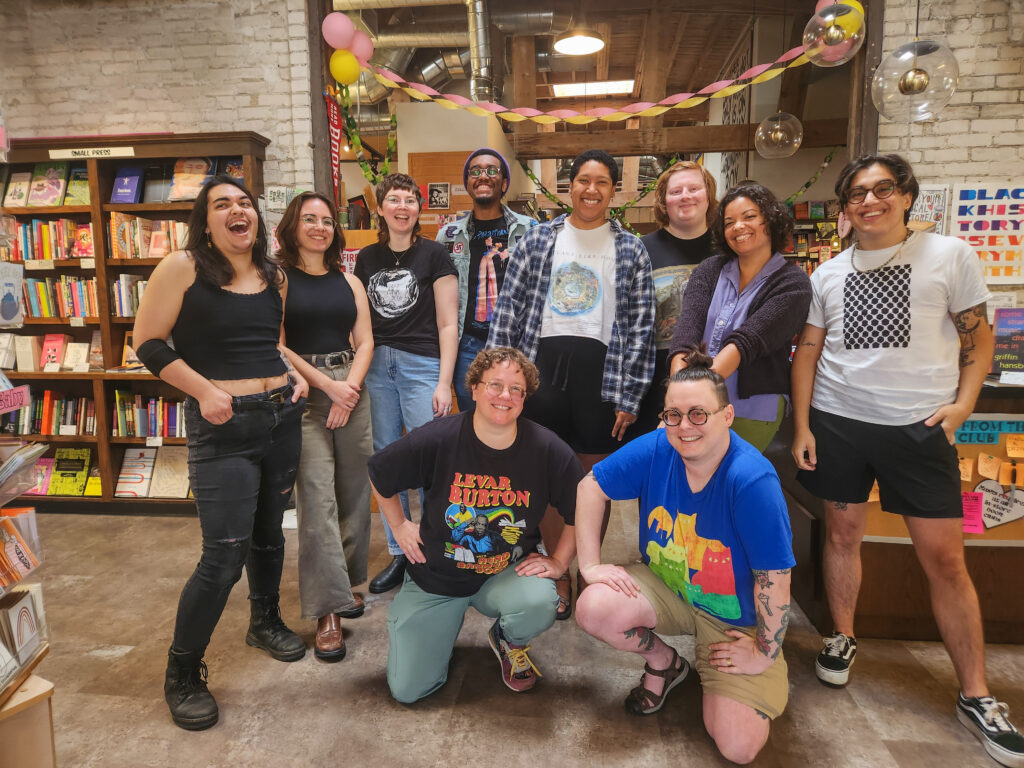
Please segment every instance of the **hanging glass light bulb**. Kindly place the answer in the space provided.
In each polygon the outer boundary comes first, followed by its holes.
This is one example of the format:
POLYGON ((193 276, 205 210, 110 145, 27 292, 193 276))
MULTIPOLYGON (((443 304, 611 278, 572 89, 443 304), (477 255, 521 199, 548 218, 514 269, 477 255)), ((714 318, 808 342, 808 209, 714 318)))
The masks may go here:
POLYGON ((803 128, 799 120, 791 114, 783 112, 779 112, 764 119, 759 125, 755 133, 754 142, 758 154, 767 159, 778 159, 792 156, 800 147, 803 137, 803 128))
POLYGON ((872 80, 872 100, 878 112, 891 121, 903 121, 916 122, 934 120, 953 96, 958 82, 958 66, 952 51, 943 43, 932 40, 919 40, 902 45, 885 57, 876 70, 872 80))
POLYGON ((815 14, 806 25, 803 36, 803 46, 805 53, 813 64, 824 67, 832 67, 841 65, 851 60, 863 44, 866 30, 863 8, 857 0, 843 0, 837 4, 829 0, 819 0, 815 14))

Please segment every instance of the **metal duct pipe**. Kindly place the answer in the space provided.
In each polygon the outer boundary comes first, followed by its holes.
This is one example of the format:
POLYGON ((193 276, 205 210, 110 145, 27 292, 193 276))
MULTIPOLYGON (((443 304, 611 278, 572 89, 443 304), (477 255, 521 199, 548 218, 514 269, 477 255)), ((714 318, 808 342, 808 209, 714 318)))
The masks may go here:
MULTIPOLYGON (((549 34, 562 31, 570 25, 571 14, 548 8, 535 7, 524 9, 507 9, 503 8, 489 9, 491 23, 507 34, 526 35, 549 34)), ((433 8, 415 12, 417 23, 440 24, 451 26, 461 25, 465 14, 452 7, 448 8, 433 8)))
POLYGON ((467 49, 457 53, 443 52, 425 62, 413 64, 406 76, 409 80, 422 83, 437 89, 441 88, 452 80, 465 78, 470 68, 470 51, 467 49))
POLYGON ((466 29, 452 29, 451 25, 441 24, 416 24, 404 26, 401 31, 396 30, 392 31, 390 26, 384 30, 380 30, 374 40, 375 47, 385 48, 408 47, 412 48, 423 47, 435 47, 464 48, 470 45, 469 34, 466 29))
POLYGON ((470 93, 473 101, 494 101, 494 74, 491 47, 490 28, 490 17, 485 0, 466 0, 471 68, 470 93))
MULTIPOLYGON (((374 64, 396 73, 404 73, 408 67, 415 53, 414 49, 402 48, 376 50, 372 59, 374 64)), ((370 104, 375 104, 383 100, 390 92, 388 88, 380 83, 369 72, 362 72, 357 85, 359 101, 370 104)))
MULTIPOLYGON (((333 5, 334 10, 344 12, 356 10, 375 9, 386 9, 410 6, 410 0, 334 0, 333 5)), ((453 0, 415 0, 415 4, 421 6, 432 6, 451 5, 453 0)))

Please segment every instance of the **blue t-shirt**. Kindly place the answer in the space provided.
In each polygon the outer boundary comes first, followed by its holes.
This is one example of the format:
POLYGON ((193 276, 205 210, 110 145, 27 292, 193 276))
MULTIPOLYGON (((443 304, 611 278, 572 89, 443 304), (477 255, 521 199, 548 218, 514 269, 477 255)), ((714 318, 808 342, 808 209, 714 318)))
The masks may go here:
POLYGON ((731 431, 728 451, 712 478, 699 493, 691 492, 682 459, 668 441, 662 428, 636 439, 593 467, 594 476, 605 494, 615 500, 640 497, 639 548, 645 562, 675 592, 692 605, 732 625, 748 627, 756 624, 752 570, 783 570, 795 565, 788 513, 777 474, 771 464, 755 448, 731 431))

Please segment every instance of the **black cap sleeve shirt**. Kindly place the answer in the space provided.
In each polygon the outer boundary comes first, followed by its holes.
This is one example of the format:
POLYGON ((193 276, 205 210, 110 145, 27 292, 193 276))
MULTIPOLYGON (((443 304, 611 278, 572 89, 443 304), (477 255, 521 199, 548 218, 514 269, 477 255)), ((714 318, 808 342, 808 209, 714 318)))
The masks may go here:
POLYGON ((504 570, 535 551, 540 539, 539 525, 548 505, 555 506, 568 524, 573 526, 577 485, 584 473, 573 451, 551 431, 520 417, 516 441, 506 450, 493 450, 476 438, 470 412, 439 419, 418 428, 374 455, 368 464, 369 474, 376 489, 387 498, 402 490, 423 486, 427 503, 419 525, 426 563, 408 565, 409 576, 424 591, 459 598, 475 594, 487 578, 504 570))

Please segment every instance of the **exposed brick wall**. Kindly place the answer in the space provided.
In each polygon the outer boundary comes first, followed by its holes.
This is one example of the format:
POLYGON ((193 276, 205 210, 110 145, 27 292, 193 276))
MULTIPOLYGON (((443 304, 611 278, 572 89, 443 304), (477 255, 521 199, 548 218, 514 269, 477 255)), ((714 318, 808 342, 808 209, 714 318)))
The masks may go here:
POLYGON ((19 0, 0 3, 0 93, 8 132, 14 137, 152 132, 256 131, 271 140, 264 169, 265 183, 312 188, 313 171, 305 0, 19 0))
MULTIPOLYGON (((914 166, 917 177, 923 182, 952 184, 971 181, 1021 180, 1024 172, 1024 5, 1018 0, 932 0, 921 4, 920 39, 940 39, 950 46, 957 60, 960 74, 957 92, 935 123, 897 124, 882 118, 879 123, 879 151, 902 153, 914 166)), ((914 38, 916 0, 885 0, 884 55, 914 38)))

